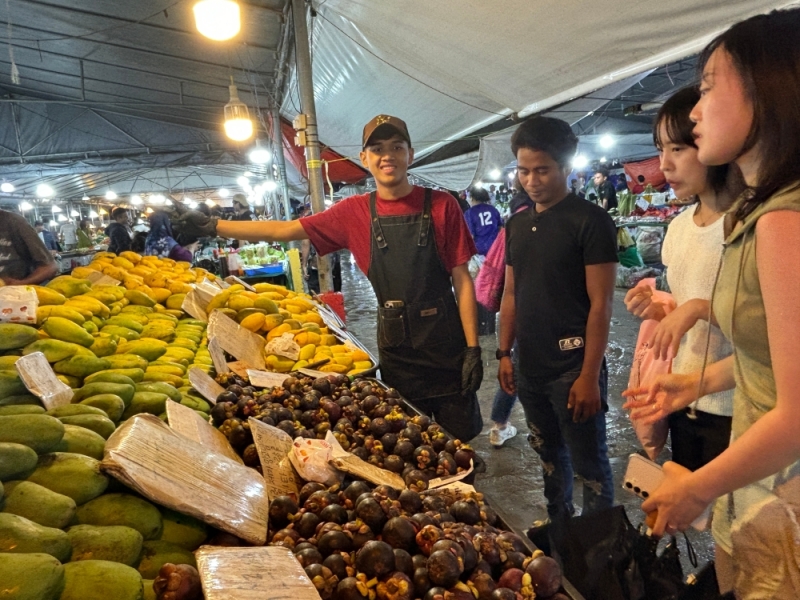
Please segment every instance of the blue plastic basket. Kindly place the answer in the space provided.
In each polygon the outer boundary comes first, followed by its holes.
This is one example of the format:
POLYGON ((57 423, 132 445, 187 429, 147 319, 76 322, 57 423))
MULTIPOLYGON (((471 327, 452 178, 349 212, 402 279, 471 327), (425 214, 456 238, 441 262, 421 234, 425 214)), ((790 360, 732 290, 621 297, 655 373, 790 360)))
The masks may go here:
POLYGON ((264 275, 279 275, 284 273, 284 268, 282 264, 276 264, 274 265, 268 265, 253 269, 245 269, 245 275, 249 277, 264 275))

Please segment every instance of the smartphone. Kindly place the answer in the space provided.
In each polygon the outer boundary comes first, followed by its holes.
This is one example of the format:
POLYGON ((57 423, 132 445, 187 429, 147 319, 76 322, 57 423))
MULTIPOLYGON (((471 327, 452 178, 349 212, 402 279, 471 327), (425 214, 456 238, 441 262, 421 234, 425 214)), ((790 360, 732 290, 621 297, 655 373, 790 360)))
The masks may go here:
MULTIPOLYGON (((622 486, 625 490, 638 496, 643 499, 647 499, 660 485, 664 478, 662 467, 656 463, 638 454, 632 454, 629 459, 629 463, 624 476, 622 486)), ((703 532, 708 526, 710 519, 710 506, 701 515, 696 521, 692 523, 692 527, 703 532)))

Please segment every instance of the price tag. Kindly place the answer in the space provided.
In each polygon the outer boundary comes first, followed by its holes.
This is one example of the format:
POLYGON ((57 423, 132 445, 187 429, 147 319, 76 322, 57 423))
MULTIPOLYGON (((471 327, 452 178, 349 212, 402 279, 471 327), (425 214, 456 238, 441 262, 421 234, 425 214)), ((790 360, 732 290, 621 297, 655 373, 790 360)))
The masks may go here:
POLYGON ((335 467, 340 470, 351 474, 377 485, 387 485, 396 489, 401 490, 406 488, 403 478, 397 474, 370 464, 354 455, 344 450, 330 431, 328 431, 325 440, 332 445, 332 456, 329 462, 335 467))
POLYGON ((323 377, 327 377, 330 373, 309 369, 302 368, 297 371, 310 377, 316 378, 323 377))
POLYGON ((463 479, 473 472, 474 466, 471 460, 469 469, 448 477, 440 478, 436 478, 429 481, 428 488, 433 489, 448 486, 463 479))
POLYGON ((223 434, 200 416, 195 410, 168 399, 166 409, 169 427, 185 437, 201 444, 208 449, 223 455, 243 465, 243 462, 233 449, 224 434, 223 434))
POLYGON ((229 368, 222 349, 216 339, 210 339, 208 345, 209 354, 211 355, 214 366, 217 373, 226 373, 231 372, 229 368))
POLYGON ((40 398, 45 408, 49 410, 58 406, 70 404, 74 393, 72 389, 58 378, 42 352, 35 352, 17 359, 15 367, 25 385, 31 393, 40 398))
POLYGON ((116 286, 120 285, 121 281, 106 275, 98 271, 94 271, 88 275, 86 279, 93 285, 107 285, 116 286))
POLYGON ((642 210, 646 210, 650 207, 650 203, 647 200, 640 196, 636 201, 636 206, 642 209, 642 210))
POLYGON ((181 306, 181 309, 196 319, 206 322, 208 321, 208 316, 205 309, 209 303, 197 289, 193 289, 191 292, 187 293, 181 306))
POLYGON ((266 388, 281 387, 286 379, 290 376, 286 374, 248 369, 246 373, 248 377, 250 384, 255 387, 266 388))
POLYGON ((212 405, 216 403, 216 398, 225 390, 204 371, 196 367, 189 370, 189 380, 192 387, 200 393, 205 399, 209 401, 212 405))
POLYGON ((221 348, 239 360, 246 363, 250 369, 265 370, 266 366, 263 355, 265 340, 256 334, 240 326, 234 321, 219 311, 215 311, 209 318, 208 335, 210 340, 216 340, 221 348))
POLYGON ((242 361, 234 361, 227 364, 228 368, 236 374, 243 378, 247 378, 248 374, 248 369, 249 365, 242 361))
POLYGON ((281 495, 288 495, 297 500, 302 482, 297 475, 289 459, 289 453, 292 449, 292 440, 289 435, 277 428, 266 424, 251 417, 248 422, 260 460, 269 498, 271 499, 281 495))

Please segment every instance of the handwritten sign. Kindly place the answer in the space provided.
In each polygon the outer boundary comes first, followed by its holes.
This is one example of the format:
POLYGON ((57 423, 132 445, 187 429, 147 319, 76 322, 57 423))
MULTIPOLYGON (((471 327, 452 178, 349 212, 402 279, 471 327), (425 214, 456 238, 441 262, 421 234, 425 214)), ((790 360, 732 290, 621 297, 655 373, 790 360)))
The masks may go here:
POLYGON ((42 352, 35 352, 26 356, 21 357, 15 362, 15 367, 25 385, 31 393, 40 398, 43 404, 48 410, 63 405, 69 404, 74 394, 73 390, 58 378, 42 352))
POLYGON ((250 384, 255 387, 266 388, 281 387, 286 379, 290 376, 286 374, 263 371, 248 369, 247 374, 250 384))
POLYGON ((189 380, 192 387, 200 393, 205 399, 209 401, 212 405, 216 403, 216 398, 225 390, 204 371, 195 367, 189 370, 189 380))
POLYGON ((292 440, 290 436, 278 428, 266 424, 251 417, 248 422, 260 460, 269 499, 284 495, 292 496, 295 500, 299 497, 299 490, 302 484, 291 463, 288 455, 292 448, 292 440))
POLYGON ((370 464, 354 455, 344 450, 330 431, 328 431, 325 439, 332 447, 332 456, 329 463, 340 470, 378 485, 387 485, 396 489, 401 490, 406 488, 403 478, 397 474, 370 464))
POLYGON ((214 311, 209 318, 208 332, 209 340, 216 340, 221 348, 239 360, 247 363, 249 368, 265 370, 266 366, 263 353, 265 341, 262 337, 242 327, 234 321, 219 311, 214 311))
POLYGON ((447 477, 439 478, 435 478, 429 481, 428 488, 433 489, 449 486, 463 479, 473 472, 474 466, 471 459, 469 469, 447 477))
POLYGON ((208 349, 217 373, 226 373, 230 372, 227 362, 224 355, 224 352, 220 346, 218 340, 214 339, 210 339, 208 345, 208 349))

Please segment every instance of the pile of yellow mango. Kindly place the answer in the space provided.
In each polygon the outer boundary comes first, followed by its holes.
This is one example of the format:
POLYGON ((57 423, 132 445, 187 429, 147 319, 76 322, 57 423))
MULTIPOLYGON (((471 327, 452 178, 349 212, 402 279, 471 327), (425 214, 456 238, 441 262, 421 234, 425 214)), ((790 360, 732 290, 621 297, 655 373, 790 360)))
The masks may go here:
POLYGON ((308 295, 296 293, 282 286, 266 283, 254 284, 255 291, 250 291, 239 285, 234 285, 214 297, 206 308, 208 313, 218 310, 235 320, 244 328, 264 336, 268 342, 277 337, 292 334, 295 342, 300 346, 300 355, 297 361, 273 354, 265 354, 265 361, 269 370, 283 373, 297 370, 327 359, 327 363, 316 368, 320 371, 354 375, 371 369, 374 365, 366 352, 342 344, 327 328, 308 295))

